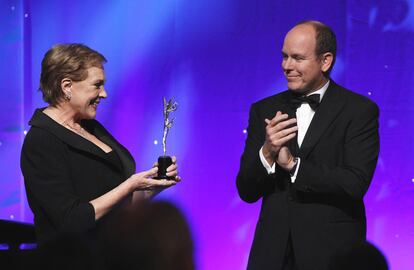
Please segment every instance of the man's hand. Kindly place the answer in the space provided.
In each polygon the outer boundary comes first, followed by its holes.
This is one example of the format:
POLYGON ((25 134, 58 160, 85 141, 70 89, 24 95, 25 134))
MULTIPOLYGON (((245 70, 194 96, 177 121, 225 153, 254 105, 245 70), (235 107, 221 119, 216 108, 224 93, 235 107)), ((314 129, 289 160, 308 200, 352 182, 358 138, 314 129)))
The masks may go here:
POLYGON ((291 126, 297 122, 295 118, 288 119, 288 114, 283 114, 282 112, 278 111, 273 119, 265 119, 266 125, 266 137, 265 142, 263 146, 263 154, 269 164, 273 164, 275 162, 279 160, 279 153, 282 147, 286 147, 287 150, 291 156, 290 152, 285 145, 287 142, 296 136, 297 126, 291 126))
POLYGON ((295 164, 295 159, 288 148, 289 147, 283 146, 282 146, 277 157, 276 161, 279 166, 285 170, 289 172, 291 171, 295 164))

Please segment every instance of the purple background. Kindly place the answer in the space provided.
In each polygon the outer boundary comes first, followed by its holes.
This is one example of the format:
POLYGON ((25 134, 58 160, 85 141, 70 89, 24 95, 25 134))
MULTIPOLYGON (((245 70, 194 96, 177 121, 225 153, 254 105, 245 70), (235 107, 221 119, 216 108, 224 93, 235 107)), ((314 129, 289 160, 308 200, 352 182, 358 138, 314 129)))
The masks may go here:
POLYGON ((27 205, 19 164, 20 149, 29 118, 36 107, 44 106, 38 87, 41 60, 45 52, 55 43, 78 42, 83 43, 103 53, 109 59, 106 65, 108 98, 100 104, 97 117, 136 158, 138 171, 148 169, 162 151, 161 144, 154 144, 154 140, 162 140, 162 96, 173 97, 181 104, 175 115, 177 121, 169 136, 169 153, 177 155, 183 182, 160 196, 173 201, 184 211, 191 225, 196 245, 196 256, 198 269, 245 269, 247 259, 258 214, 260 203, 249 205, 240 200, 236 192, 235 178, 244 144, 249 106, 255 101, 286 89, 286 84, 280 67, 283 36, 296 22, 307 19, 316 19, 325 22, 335 30, 338 40, 338 58, 332 77, 339 83, 373 99, 381 108, 380 128, 381 140, 381 153, 374 179, 365 199, 368 219, 368 238, 385 253, 392 269, 401 270, 414 269, 414 237, 414 145, 412 141, 414 113, 414 0, 398 0, 343 1, 335 0, 308 1, 242 0, 205 0, 89 1, 1 0, 0 6, 0 218, 32 222, 32 214, 27 205))

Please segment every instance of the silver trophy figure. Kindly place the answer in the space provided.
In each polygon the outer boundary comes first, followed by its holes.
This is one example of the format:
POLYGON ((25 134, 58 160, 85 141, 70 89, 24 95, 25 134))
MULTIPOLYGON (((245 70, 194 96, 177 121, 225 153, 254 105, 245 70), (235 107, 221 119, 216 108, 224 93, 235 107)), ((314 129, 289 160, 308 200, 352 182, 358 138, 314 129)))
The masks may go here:
POLYGON ((155 179, 174 179, 174 177, 168 176, 166 175, 167 171, 167 168, 172 164, 172 160, 171 157, 166 155, 167 150, 166 143, 167 137, 169 130, 173 125, 174 121, 175 118, 170 119, 169 116, 170 113, 176 111, 178 107, 178 105, 174 100, 173 98, 171 99, 167 102, 166 98, 164 96, 163 100, 164 102, 164 106, 163 113, 164 119, 163 140, 162 138, 163 152, 164 154, 158 158, 158 175, 155 179))

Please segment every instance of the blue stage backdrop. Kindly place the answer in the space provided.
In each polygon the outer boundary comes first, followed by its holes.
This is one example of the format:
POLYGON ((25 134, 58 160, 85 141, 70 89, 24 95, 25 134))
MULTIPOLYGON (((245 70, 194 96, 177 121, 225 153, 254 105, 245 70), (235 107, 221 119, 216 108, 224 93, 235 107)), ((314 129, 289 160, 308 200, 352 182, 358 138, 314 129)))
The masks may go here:
POLYGON ((381 154, 373 182, 365 198, 368 218, 368 238, 384 252, 392 268, 396 270, 414 269, 414 174, 413 170, 414 70, 414 0, 322 0, 318 1, 232 0, 203 0, 91 1, 1 0, 0 8, 0 218, 31 222, 33 217, 27 204, 19 163, 20 149, 29 118, 35 108, 45 106, 38 91, 41 58, 53 44, 72 42, 83 43, 103 53, 109 59, 106 65, 108 98, 101 103, 97 117, 134 155, 139 171, 148 169, 162 151, 160 142, 162 134, 162 96, 175 97, 180 106, 176 114, 176 124, 170 132, 168 153, 177 155, 183 182, 159 196, 176 203, 185 213, 191 225, 196 245, 196 257, 198 269, 245 269, 260 204, 245 204, 237 195, 235 179, 246 136, 245 131, 250 103, 287 88, 281 69, 281 48, 284 35, 296 22, 308 19, 320 20, 333 27, 337 34, 339 48, 337 61, 332 77, 339 83, 374 100, 380 107, 381 154))

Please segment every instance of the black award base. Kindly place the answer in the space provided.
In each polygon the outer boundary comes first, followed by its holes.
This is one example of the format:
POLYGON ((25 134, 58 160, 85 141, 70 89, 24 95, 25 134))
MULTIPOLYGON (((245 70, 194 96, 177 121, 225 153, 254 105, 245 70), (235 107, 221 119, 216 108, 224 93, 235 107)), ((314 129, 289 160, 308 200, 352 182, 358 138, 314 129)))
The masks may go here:
POLYGON ((153 178, 156 179, 164 179, 171 180, 175 179, 175 177, 166 175, 167 171, 167 169, 171 164, 172 166, 172 160, 170 156, 160 156, 158 159, 158 176, 153 178))

